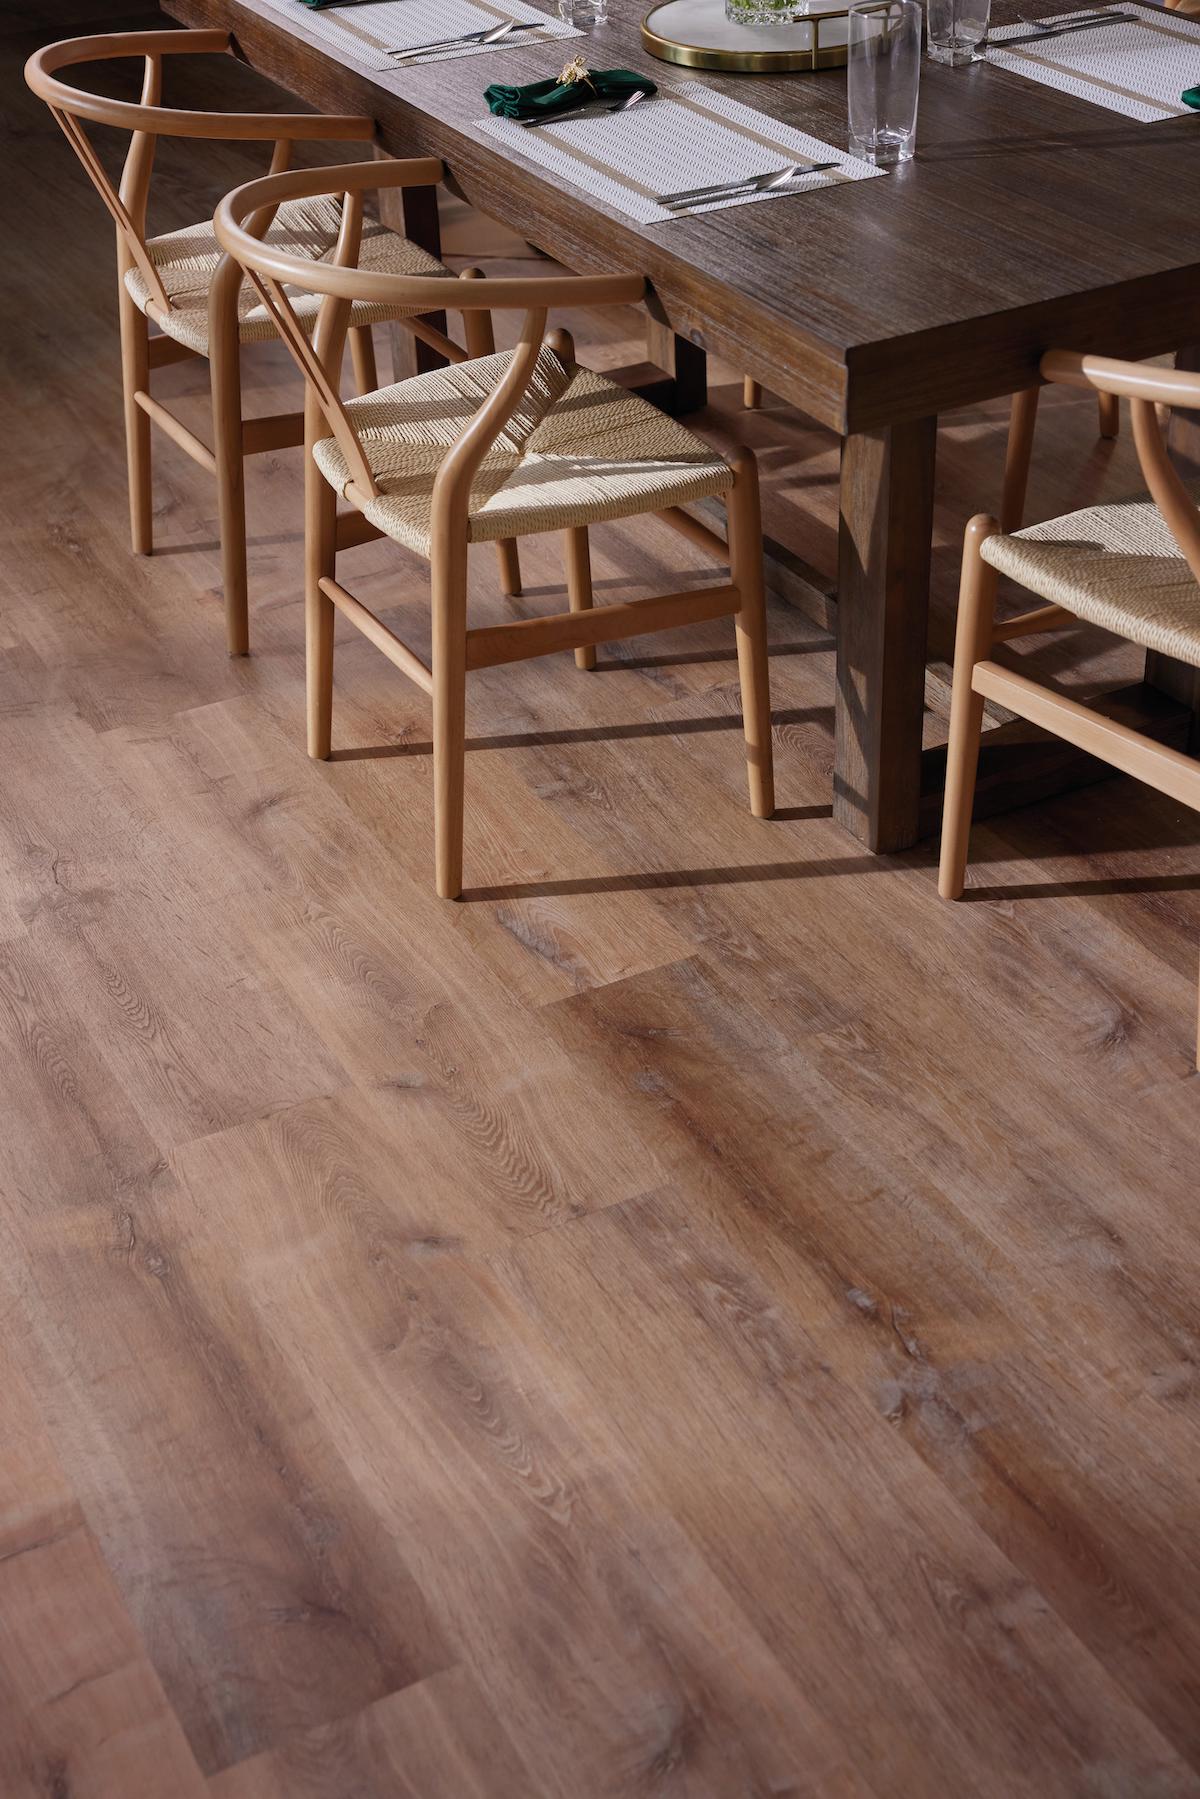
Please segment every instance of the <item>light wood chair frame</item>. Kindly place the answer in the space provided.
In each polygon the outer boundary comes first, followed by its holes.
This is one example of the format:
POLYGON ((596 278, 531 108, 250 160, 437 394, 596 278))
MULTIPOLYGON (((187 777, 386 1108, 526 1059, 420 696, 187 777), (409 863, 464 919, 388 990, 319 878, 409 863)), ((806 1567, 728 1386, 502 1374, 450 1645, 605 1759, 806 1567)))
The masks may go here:
MULTIPOLYGON (((218 239, 252 279, 307 379, 306 536, 307 705, 308 754, 323 760, 330 755, 334 613, 340 611, 433 701, 436 887, 441 897, 461 894, 465 743, 465 691, 468 672, 572 648, 579 667, 592 668, 597 644, 727 615, 735 620, 752 812, 766 818, 774 808, 761 531, 756 465, 749 451, 738 457, 727 494, 729 545, 679 507, 659 514, 732 571, 726 585, 593 608, 588 530, 575 526, 564 531, 570 611, 497 626, 468 628, 466 610, 470 499, 473 480, 490 448, 525 398, 543 345, 572 367, 573 347, 567 332, 546 332, 548 310, 555 305, 591 308, 635 303, 646 296, 647 282, 636 274, 495 279, 455 304, 523 313, 518 342, 503 377, 444 455, 434 482, 431 504, 432 667, 427 665, 334 578, 337 550, 383 535, 361 513, 381 492, 333 378, 352 300, 410 300, 461 284, 368 272, 355 267, 366 190, 432 184, 444 174, 439 161, 423 159, 278 175, 253 182, 223 200, 214 219, 218 239), (342 190, 343 228, 333 260, 313 265, 260 241, 258 220, 272 205, 329 192, 342 190), (312 442, 332 433, 350 471, 343 495, 359 511, 338 516, 337 497, 311 457, 312 442), (314 336, 309 341, 295 318, 284 284, 324 296, 314 336)), ((475 352, 439 338, 437 345, 451 362, 468 361, 475 352)))
MULTIPOLYGON (((244 457, 303 443, 303 411, 246 419, 242 415, 238 305, 243 273, 234 260, 223 256, 209 290, 209 361, 214 440, 211 448, 150 392, 150 370, 201 356, 161 328, 173 305, 146 243, 146 221, 157 140, 161 137, 272 143, 271 174, 287 171, 296 142, 371 142, 376 130, 373 118, 356 115, 217 113, 171 109, 161 105, 163 58, 175 55, 234 54, 234 40, 226 29, 112 33, 60 41, 35 52, 25 67, 26 83, 49 107, 115 223, 131 538, 135 554, 152 554, 151 424, 157 424, 185 453, 216 478, 228 649, 231 654, 248 654, 249 639, 244 457), (86 91, 58 78, 60 69, 121 58, 141 58, 144 66, 140 103, 119 101, 86 91), (131 134, 120 183, 111 181, 84 127, 86 122, 131 134), (150 294, 145 314, 126 289, 125 274, 137 268, 150 294)), ((364 325, 349 332, 354 378, 360 393, 378 386, 371 329, 364 325)), ((519 592, 520 578, 514 545, 500 545, 501 580, 506 592, 519 592)), ((490 321, 474 309, 471 315, 477 345, 490 342, 490 321)), ((277 209, 269 204, 255 229, 267 230, 277 209)), ((419 335, 418 321, 402 322, 419 335)))
MULTIPOLYGON (((1040 386, 1035 385, 1012 395, 999 519, 1001 530, 1010 533, 1019 530, 1023 522, 1035 431, 1041 391, 1040 386)), ((1099 435, 1102 439, 1115 440, 1120 432, 1120 396, 1101 391, 1097 397, 1099 435)))
MULTIPOLYGON (((998 624, 994 614, 999 572, 981 556, 984 542, 1003 528, 993 516, 976 515, 966 528, 957 628, 938 892, 951 901, 963 895, 985 701, 992 701, 1187 806, 1200 812, 1200 761, 1128 728, 994 660, 995 649, 1016 638, 1078 625, 1083 621, 1067 609, 1051 603, 998 624)), ((1105 398, 1130 400, 1134 444, 1147 487, 1195 579, 1200 583, 1200 511, 1171 461, 1161 426, 1159 407, 1200 410, 1200 374, 1054 350, 1042 358, 1041 375, 1046 382, 1093 390, 1105 398)), ((1197 1063, 1200 1067, 1200 1018, 1198 1014, 1197 1063)))

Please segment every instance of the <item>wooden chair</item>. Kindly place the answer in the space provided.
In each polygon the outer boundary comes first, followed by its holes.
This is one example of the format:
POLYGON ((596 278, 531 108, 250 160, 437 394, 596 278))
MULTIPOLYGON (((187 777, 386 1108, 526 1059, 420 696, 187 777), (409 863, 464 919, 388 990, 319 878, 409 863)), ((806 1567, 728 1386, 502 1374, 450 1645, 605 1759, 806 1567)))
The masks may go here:
MULTIPOLYGON (((275 322, 216 243, 210 221, 159 237, 146 238, 147 206, 157 139, 164 136, 215 141, 272 141, 272 173, 287 169, 295 142, 372 140, 375 128, 370 117, 272 114, 228 114, 172 110, 161 105, 163 59, 167 56, 230 53, 233 39, 225 29, 117 33, 60 41, 37 52, 26 65, 26 83, 46 102, 115 221, 132 546, 136 554, 152 553, 150 424, 154 422, 217 480, 228 647, 232 655, 249 651, 243 457, 303 442, 303 413, 242 420, 239 347, 275 336, 275 322), (215 440, 211 449, 150 393, 150 369, 195 356, 209 359, 215 440), (56 72, 65 67, 131 57, 145 61, 140 105, 114 100, 69 85, 56 72), (114 187, 84 128, 85 121, 131 133, 120 184, 114 187), (151 320, 162 334, 150 336, 151 320)), ((312 201, 286 207, 260 222, 272 239, 296 254, 319 258, 333 250, 340 222, 335 203, 312 201)), ((398 234, 372 222, 363 230, 363 265, 398 275, 445 277, 448 272, 436 258, 398 234)), ((416 330, 410 304, 361 304, 350 318, 349 333, 356 383, 364 393, 377 385, 370 326, 399 317, 416 330)), ((501 546, 501 579, 507 593, 520 591, 514 546, 501 546)), ((490 321, 476 304, 470 315, 477 352, 491 347, 490 321)), ((311 329, 319 303, 314 298, 296 312, 305 329, 311 329)))
MULTIPOLYGON (((1012 532, 1019 530, 1023 519, 1041 387, 1034 385, 1012 396, 999 522, 1002 530, 1012 532)), ((1120 402, 1117 396, 1101 392, 1097 399, 1099 436, 1104 439, 1116 439, 1120 431, 1120 402)))
POLYGON ((647 284, 640 275, 498 279, 456 304, 523 312, 518 347, 509 353, 473 359, 442 337, 447 367, 345 403, 333 377, 352 305, 378 303, 440 305, 473 284, 429 281, 357 268, 364 190, 435 183, 444 173, 439 161, 425 159, 277 175, 250 183, 222 201, 214 220, 218 240, 248 273, 308 381, 306 592, 309 755, 330 755, 334 611, 339 610, 433 699, 436 884, 441 897, 461 892, 466 676, 471 671, 570 648, 580 668, 594 667, 596 644, 720 616, 735 617, 752 812, 768 817, 774 806, 758 493, 754 458, 745 452, 733 463, 635 394, 578 365, 566 332, 545 333, 548 307, 625 305, 643 299, 647 284), (732 567, 730 584, 593 608, 588 539, 591 524, 654 512, 732 567), (467 560, 470 543, 551 531, 564 533, 570 611, 496 626, 469 628, 466 611, 467 560), (334 578, 338 548, 388 535, 431 562, 433 665, 428 667, 334 578), (330 188, 343 193, 341 234, 331 263, 314 264, 256 235, 264 209, 328 195, 330 188), (727 494, 730 548, 682 509, 686 502, 727 494), (311 342, 298 314, 296 292, 325 296, 311 342), (339 493, 357 510, 338 518, 339 493))
POLYGON ((1200 374, 1064 352, 1050 352, 1041 363, 1043 379, 1130 400, 1134 440, 1149 496, 1092 507, 1013 533, 1004 533, 993 517, 973 517, 966 531, 957 633, 939 886, 943 899, 958 899, 963 892, 984 702, 991 700, 1183 803, 1200 811, 1200 762, 1123 726, 991 659, 995 648, 1017 637, 1055 630, 1085 619, 1153 651, 1200 668, 1200 524, 1195 491, 1184 484, 1169 458, 1155 407, 1200 408, 1200 374), (998 625, 993 615, 998 576, 1007 576, 1047 603, 998 625))

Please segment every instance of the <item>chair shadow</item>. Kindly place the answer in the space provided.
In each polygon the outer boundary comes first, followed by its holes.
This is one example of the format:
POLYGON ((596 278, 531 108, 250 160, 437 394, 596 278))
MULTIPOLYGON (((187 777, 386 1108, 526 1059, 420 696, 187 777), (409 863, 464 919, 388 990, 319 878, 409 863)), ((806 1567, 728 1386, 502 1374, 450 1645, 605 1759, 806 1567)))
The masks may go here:
POLYGON ((1099 897, 1111 895, 1200 891, 1200 871, 1190 873, 1155 876, 1104 877, 1093 881, 1085 880, 1039 883, 1029 883, 989 887, 968 887, 962 894, 960 903, 984 901, 1009 901, 1072 897, 1099 897))
MULTIPOLYGON (((725 730, 742 731, 743 723, 740 715, 652 721, 499 735, 467 739, 467 751, 527 748, 675 736, 725 730)), ((432 755, 433 743, 424 742, 375 745, 332 750, 329 761, 348 761, 415 757, 432 755)), ((832 728, 832 707, 813 707, 778 711, 773 714, 773 724, 777 726, 816 724, 832 728)))
POLYGON ((649 891, 804 879, 887 871, 887 860, 869 855, 833 859, 812 858, 794 861, 684 869, 673 869, 623 874, 511 883, 463 890, 459 901, 467 903, 649 891))
MULTIPOLYGON (((724 650, 701 650, 625 659, 611 657, 596 663, 595 673, 612 672, 620 670, 641 670, 687 664, 701 665, 707 663, 736 660, 736 648, 724 650)), ((812 642, 774 645, 769 646, 768 654, 772 658, 828 652, 835 648, 833 637, 828 637, 812 642)))

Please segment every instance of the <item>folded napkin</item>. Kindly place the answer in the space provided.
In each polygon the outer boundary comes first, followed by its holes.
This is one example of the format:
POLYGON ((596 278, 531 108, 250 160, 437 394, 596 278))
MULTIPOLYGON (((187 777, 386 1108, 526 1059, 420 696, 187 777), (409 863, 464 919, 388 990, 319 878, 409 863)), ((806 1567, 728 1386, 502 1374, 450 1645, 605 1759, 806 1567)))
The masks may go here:
POLYGON ((486 88, 484 97, 492 114, 519 120, 525 120, 570 113, 597 101, 610 100, 616 104, 637 89, 651 97, 657 92, 656 84, 649 78, 628 70, 586 70, 579 58, 563 70, 560 76, 519 87, 495 83, 486 88))

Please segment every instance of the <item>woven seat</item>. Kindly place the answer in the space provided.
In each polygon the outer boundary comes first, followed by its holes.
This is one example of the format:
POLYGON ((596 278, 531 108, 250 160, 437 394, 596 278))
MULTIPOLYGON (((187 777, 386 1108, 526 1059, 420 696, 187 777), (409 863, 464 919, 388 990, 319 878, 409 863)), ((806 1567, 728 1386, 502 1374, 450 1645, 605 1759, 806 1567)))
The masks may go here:
MULTIPOLYGON (((730 466, 712 447, 644 400, 601 375, 577 366, 569 370, 549 348, 543 348, 524 399, 483 461, 472 485, 468 531, 471 541, 485 541, 588 525, 679 505, 727 491, 734 478, 730 466)), ((437 370, 347 403, 346 410, 382 492, 361 508, 372 524, 419 554, 429 555, 431 502, 435 477, 449 447, 462 433, 502 377, 510 358, 504 353, 437 370)), ((341 448, 333 437, 316 443, 313 454, 325 478, 341 493, 350 477, 341 448)))
MULTIPOLYGON (((208 290, 223 255, 208 221, 148 240, 146 247, 172 302, 170 314, 155 315, 164 332, 200 354, 207 355, 209 342, 208 290)), ((340 202, 326 198, 285 203, 265 237, 267 242, 318 261, 330 259, 336 246, 341 216, 340 202)), ((449 272, 433 255, 377 222, 364 224, 359 266, 370 271, 412 276, 444 276, 449 272)), ((248 279, 243 283, 238 299, 239 335, 242 342, 262 341, 276 336, 275 324, 248 279)), ((381 304, 355 304, 351 309, 350 326, 367 326, 413 312, 381 304)), ((127 289, 143 313, 151 296, 145 276, 134 266, 124 275, 127 289)), ((298 294, 293 298, 296 316, 311 330, 321 303, 318 295, 298 294)))
MULTIPOLYGON (((988 536, 980 547, 983 560, 1034 594, 1139 645, 1200 667, 1200 587, 1159 509, 1149 497, 1138 498, 1084 509, 1014 533, 988 536)), ((1200 497, 1200 482, 1191 491, 1200 497)))

